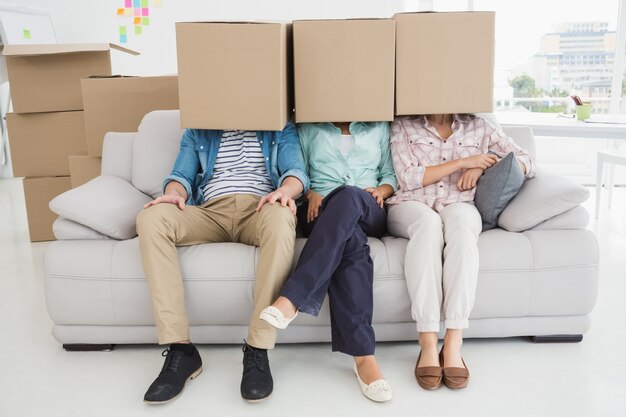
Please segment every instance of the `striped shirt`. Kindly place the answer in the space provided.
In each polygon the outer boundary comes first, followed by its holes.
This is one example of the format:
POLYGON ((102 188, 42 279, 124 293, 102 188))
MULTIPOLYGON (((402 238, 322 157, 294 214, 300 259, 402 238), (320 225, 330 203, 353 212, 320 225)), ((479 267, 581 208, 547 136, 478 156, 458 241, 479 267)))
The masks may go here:
POLYGON ((397 174, 398 190, 394 196, 386 200, 387 204, 392 205, 407 201, 419 201, 440 212, 447 205, 458 202, 470 202, 474 200, 476 188, 464 191, 458 190, 457 183, 463 171, 462 169, 425 187, 422 182, 427 167, 434 166, 450 161, 488 152, 492 152, 502 158, 512 151, 518 159, 523 162, 526 168, 526 179, 535 175, 535 163, 529 152, 516 144, 513 140, 483 118, 455 115, 452 126, 453 134, 444 141, 435 129, 424 116, 410 117, 399 117, 392 123, 391 150, 395 170, 397 174))
POLYGON ((262 196, 274 191, 274 186, 268 174, 264 157, 255 131, 225 130, 222 135, 219 149, 211 178, 204 188, 204 202, 217 197, 232 194, 252 194, 262 196))

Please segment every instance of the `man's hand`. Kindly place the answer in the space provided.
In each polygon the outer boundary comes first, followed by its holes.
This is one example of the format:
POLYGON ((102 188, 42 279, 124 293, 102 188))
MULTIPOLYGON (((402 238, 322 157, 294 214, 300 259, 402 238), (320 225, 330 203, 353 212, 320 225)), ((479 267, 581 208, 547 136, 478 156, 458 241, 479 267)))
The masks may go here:
POLYGON ((464 191, 469 190, 475 187, 479 178, 483 174, 484 170, 480 168, 471 168, 473 169, 468 169, 463 172, 457 183, 457 186, 460 191, 464 191))
POLYGON ((461 168, 465 169, 480 168, 484 170, 489 168, 497 163, 498 159, 497 155, 491 154, 478 154, 460 159, 461 164, 461 168))
POLYGON ((280 201, 281 206, 285 207, 289 207, 295 216, 297 210, 295 202, 291 196, 284 191, 282 187, 262 197, 257 206, 256 211, 259 212, 264 205, 268 203, 273 205, 280 201))
POLYGON ((381 187, 377 187, 375 188, 367 188, 364 190, 372 195, 372 196, 376 201, 378 205, 382 208, 384 205, 384 198, 383 193, 380 188, 381 187))
POLYGON ((178 206, 180 210, 185 210, 185 199, 179 195, 169 194, 165 194, 151 201, 144 205, 144 209, 157 204, 164 203, 174 204, 178 206))
POLYGON ((307 223, 311 223, 313 221, 318 217, 320 208, 324 197, 320 194, 312 190, 307 190, 306 197, 308 202, 307 219, 307 223))

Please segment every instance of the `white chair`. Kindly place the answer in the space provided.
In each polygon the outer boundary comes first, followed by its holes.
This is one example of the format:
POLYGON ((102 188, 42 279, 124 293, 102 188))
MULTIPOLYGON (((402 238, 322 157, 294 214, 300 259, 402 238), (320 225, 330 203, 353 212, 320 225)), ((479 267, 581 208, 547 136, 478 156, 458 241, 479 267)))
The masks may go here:
POLYGON ((595 218, 598 219, 599 215, 601 194, 603 178, 603 171, 605 162, 609 164, 609 171, 608 180, 606 186, 608 190, 608 207, 611 208, 612 202, 612 197, 614 182, 614 169, 616 164, 626 166, 626 153, 615 149, 606 149, 598 152, 597 163, 596 190, 596 197, 595 218))

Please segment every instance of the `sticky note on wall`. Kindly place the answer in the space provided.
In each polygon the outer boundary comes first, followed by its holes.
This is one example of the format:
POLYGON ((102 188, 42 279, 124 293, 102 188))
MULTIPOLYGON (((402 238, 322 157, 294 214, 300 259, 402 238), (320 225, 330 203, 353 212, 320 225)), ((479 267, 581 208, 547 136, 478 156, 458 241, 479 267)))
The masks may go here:
POLYGON ((142 20, 142 25, 147 26, 150 24, 150 18, 148 17, 143 17, 142 20))
POLYGON ((31 33, 29 29, 23 29, 23 35, 24 39, 32 39, 32 37, 31 33))
POLYGON ((117 11, 117 15, 124 15, 125 11, 125 9, 123 8, 118 8, 117 11))
POLYGON ((119 34, 121 35, 125 35, 127 34, 127 30, 126 26, 120 26, 119 29, 119 34))
POLYGON ((142 8, 142 16, 149 16, 149 9, 147 8, 142 8))
POLYGON ((133 7, 132 0, 125 0, 125 7, 127 8, 131 8, 133 7))
POLYGON ((127 36, 125 33, 124 35, 120 35, 119 43, 123 44, 127 43, 127 36))
POLYGON ((142 8, 146 8, 149 7, 148 0, 141 0, 141 6, 142 8))
POLYGON ((135 17, 133 23, 133 24, 137 25, 141 23, 141 19, 143 18, 139 17, 135 17))

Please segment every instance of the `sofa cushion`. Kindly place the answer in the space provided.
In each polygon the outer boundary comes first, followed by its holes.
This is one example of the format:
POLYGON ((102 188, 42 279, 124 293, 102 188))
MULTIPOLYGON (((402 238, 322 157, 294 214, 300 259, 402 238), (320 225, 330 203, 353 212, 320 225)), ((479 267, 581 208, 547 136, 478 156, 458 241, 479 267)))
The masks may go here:
POLYGON ((123 179, 113 176, 99 176, 85 184, 61 194, 52 200, 49 205, 51 210, 60 216, 90 228, 100 233, 115 239, 128 239, 136 236, 136 216, 146 203, 152 200, 150 196, 145 195, 123 179))
POLYGON ((544 171, 539 169, 534 177, 524 182, 519 192, 502 212, 498 220, 498 225, 507 231, 518 232, 528 230, 549 219, 579 205, 588 199, 589 191, 584 187, 567 178, 544 171))
POLYGON ((482 218, 483 231, 492 229, 497 226, 498 217, 512 198, 517 194, 524 181, 524 175, 518 162, 512 151, 494 166, 486 170, 483 176, 478 180, 474 202, 482 218))
POLYGON ((179 110, 160 110, 148 113, 141 122, 133 143, 132 184, 138 190, 155 198, 163 194, 162 186, 164 179, 170 174, 178 153, 181 139, 184 130, 180 128, 179 110))

